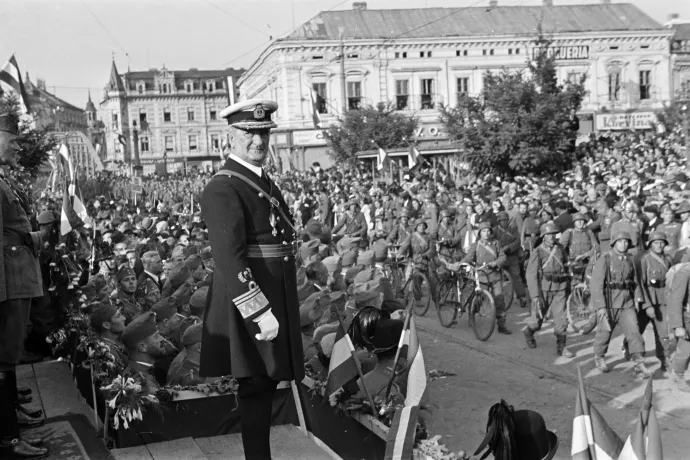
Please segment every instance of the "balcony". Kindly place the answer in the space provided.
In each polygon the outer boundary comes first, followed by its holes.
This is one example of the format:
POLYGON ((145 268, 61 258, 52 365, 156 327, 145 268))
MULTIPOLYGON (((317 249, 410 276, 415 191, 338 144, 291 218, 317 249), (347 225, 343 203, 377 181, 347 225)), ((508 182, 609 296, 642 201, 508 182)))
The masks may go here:
POLYGON ((432 110, 436 109, 438 104, 442 103, 442 95, 438 94, 421 94, 418 98, 418 108, 421 110, 432 110))

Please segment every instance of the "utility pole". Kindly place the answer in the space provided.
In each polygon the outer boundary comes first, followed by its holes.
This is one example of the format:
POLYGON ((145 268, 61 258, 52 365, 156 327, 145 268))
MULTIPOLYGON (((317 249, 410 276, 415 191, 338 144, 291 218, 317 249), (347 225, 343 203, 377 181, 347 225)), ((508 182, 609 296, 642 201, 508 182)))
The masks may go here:
POLYGON ((345 53, 343 37, 343 33, 341 31, 340 38, 340 68, 341 90, 341 96, 342 112, 343 114, 348 110, 347 101, 346 81, 345 66, 345 53))

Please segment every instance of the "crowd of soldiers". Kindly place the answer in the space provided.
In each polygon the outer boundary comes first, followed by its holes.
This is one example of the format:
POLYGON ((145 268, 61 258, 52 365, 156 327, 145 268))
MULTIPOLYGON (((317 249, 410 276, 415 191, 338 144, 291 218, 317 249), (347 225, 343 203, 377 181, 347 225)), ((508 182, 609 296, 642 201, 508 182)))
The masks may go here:
MULTIPOLYGON (((528 347, 536 349, 535 335, 550 312, 553 317, 557 354, 568 358, 566 303, 573 272, 586 272, 590 280, 591 304, 596 327, 594 353, 596 366, 602 373, 609 370, 605 357, 612 334, 618 326, 626 338, 626 355, 634 361, 636 373, 650 375, 644 360, 643 331, 651 324, 655 333, 658 358, 681 389, 690 389, 682 377, 690 357, 690 339, 685 328, 689 269, 680 271, 673 286, 665 286, 666 272, 690 260, 690 179, 684 172, 681 151, 673 135, 647 133, 600 137, 580 145, 581 160, 563 177, 516 177, 508 181, 496 176, 470 176, 428 165, 405 172, 402 183, 389 177, 373 178, 366 164, 347 171, 340 168, 322 169, 317 163, 308 171, 274 174, 304 239, 297 256, 300 314, 305 354, 309 367, 325 371, 338 326, 334 311, 345 311, 350 320, 355 312, 369 306, 393 315, 405 305, 392 291, 383 265, 393 256, 409 261, 406 277, 419 262, 427 264, 433 287, 449 262, 466 262, 485 269, 480 279, 496 303, 498 333, 511 335, 502 290, 502 270, 509 272, 518 304, 532 313, 523 333, 528 347)), ((136 203, 122 191, 125 179, 102 178, 98 196, 85 200, 92 222, 67 236, 87 246, 76 262, 93 268, 82 287, 93 329, 111 349, 120 367, 141 373, 153 390, 164 385, 193 385, 207 380, 199 376, 201 326, 214 268, 207 232, 198 205, 202 188, 212 175, 196 172, 189 176, 144 179, 145 192, 136 203)), ((42 200, 38 224, 57 240, 57 201, 42 200)), ((399 340, 383 332, 371 349, 388 349, 399 340)))

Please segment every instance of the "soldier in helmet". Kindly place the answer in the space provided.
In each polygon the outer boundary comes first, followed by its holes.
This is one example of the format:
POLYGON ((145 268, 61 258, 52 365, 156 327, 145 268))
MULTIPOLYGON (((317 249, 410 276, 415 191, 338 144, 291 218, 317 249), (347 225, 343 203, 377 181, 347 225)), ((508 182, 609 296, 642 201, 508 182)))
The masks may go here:
POLYGON ((440 218, 441 220, 438 229, 437 243, 439 244, 438 254, 451 262, 455 262, 461 259, 462 255, 461 249, 462 239, 460 232, 453 223, 454 217, 454 213, 449 209, 443 209, 440 213, 440 218))
POLYGON ((522 277, 520 269, 520 259, 521 255, 520 241, 516 234, 516 229, 509 226, 509 214, 505 211, 500 211, 497 215, 498 226, 496 228, 496 237, 507 256, 506 269, 510 275, 513 288, 521 307, 526 307, 527 304, 525 288, 522 281, 522 277))
MULTIPOLYGON (((419 218, 415 223, 414 230, 403 243, 400 248, 398 254, 405 255, 411 255, 412 260, 416 263, 424 263, 425 261, 431 264, 436 253, 435 246, 431 237, 427 232, 428 226, 425 219, 419 218)), ((412 274, 413 264, 409 264, 407 268, 406 279, 412 274)), ((430 267, 429 274, 433 276, 433 267, 430 267)), ((429 280, 434 286, 434 279, 429 280)))
POLYGON ((568 255, 568 259, 576 271, 580 267, 584 273, 584 268, 590 260, 594 260, 599 251, 599 244, 593 232, 584 226, 588 220, 584 213, 576 213, 572 217, 574 228, 568 228, 561 234, 559 242, 568 255))
POLYGON ((593 345, 596 368, 605 373, 610 370, 604 358, 614 330, 618 324, 624 333, 632 358, 635 363, 634 372, 647 377, 651 374, 644 364, 644 346, 643 339, 640 333, 637 318, 637 305, 644 302, 641 286, 632 258, 628 251, 632 241, 629 232, 620 232, 612 236, 612 249, 597 260, 594 266, 590 285, 592 306, 597 313, 597 327, 593 345))
POLYGON ((399 222, 392 230, 389 234, 387 238, 387 243, 394 245, 401 245, 413 231, 410 227, 409 224, 410 213, 408 208, 404 207, 400 210, 399 217, 399 222))
POLYGON ((542 242, 531 254, 526 273, 529 292, 532 300, 531 316, 524 333, 528 347, 533 348, 537 347, 533 332, 540 330, 546 313, 551 309, 554 320, 554 331, 557 341, 557 355, 571 358, 575 355, 566 348, 567 319, 566 314, 566 293, 568 289, 569 278, 566 271, 567 261, 565 250, 557 241, 556 236, 560 231, 556 224, 550 222, 541 227, 542 242))
POLYGON ((639 262, 639 273, 644 299, 643 309, 638 313, 639 332, 643 334, 648 324, 652 324, 655 340, 656 357, 660 360, 662 369, 666 370, 672 351, 672 343, 669 333, 667 321, 666 291, 665 278, 668 271, 672 264, 671 258, 665 251, 668 242, 664 232, 653 231, 648 235, 648 250, 641 258, 639 262))
POLYGON ((479 240, 473 243, 470 247, 467 254, 462 260, 462 262, 472 264, 477 268, 484 267, 479 274, 479 280, 483 288, 487 289, 489 293, 493 296, 496 308, 496 315, 498 328, 498 332, 502 334, 511 334, 511 332, 506 326, 506 317, 505 306, 502 287, 502 277, 501 270, 507 261, 507 257, 500 244, 495 238, 493 229, 488 221, 483 221, 478 226, 479 240))

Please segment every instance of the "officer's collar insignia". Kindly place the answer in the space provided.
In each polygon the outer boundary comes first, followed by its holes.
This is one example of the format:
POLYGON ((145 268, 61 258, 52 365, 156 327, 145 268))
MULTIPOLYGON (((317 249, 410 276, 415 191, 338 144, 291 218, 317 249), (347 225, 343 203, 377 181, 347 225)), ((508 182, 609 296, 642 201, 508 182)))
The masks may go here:
POLYGON ((255 107, 253 115, 255 119, 259 120, 264 118, 265 116, 265 111, 263 105, 259 104, 255 107))

